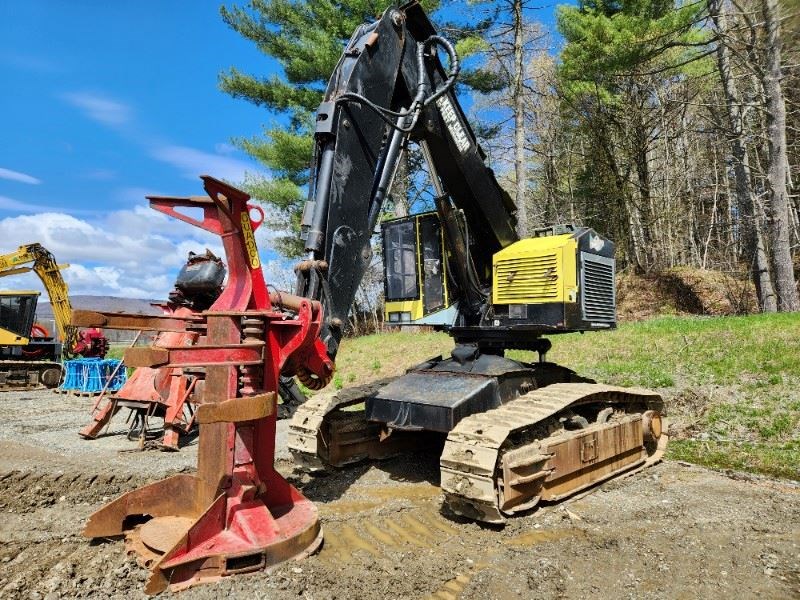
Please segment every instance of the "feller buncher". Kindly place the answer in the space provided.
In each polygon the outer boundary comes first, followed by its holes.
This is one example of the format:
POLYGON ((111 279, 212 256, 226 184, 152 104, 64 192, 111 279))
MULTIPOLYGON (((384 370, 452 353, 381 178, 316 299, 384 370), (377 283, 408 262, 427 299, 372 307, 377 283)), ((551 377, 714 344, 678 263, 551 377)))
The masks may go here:
POLYGON ((70 325, 71 309, 67 286, 60 271, 67 266, 57 264, 54 256, 40 244, 34 243, 21 246, 14 252, 0 256, 0 278, 32 272, 38 276, 49 296, 58 336, 53 336, 43 325, 35 323, 37 305, 40 293, 35 291, 0 291, 0 390, 31 389, 41 387, 55 388, 59 383, 62 375, 61 357, 86 356, 104 356, 108 348, 108 344, 101 331, 94 329, 79 331, 70 325))
POLYGON ((344 323, 371 256, 371 240, 402 153, 410 141, 421 146, 436 194, 436 213, 388 223, 384 228, 389 321, 434 323, 455 338, 451 357, 434 357, 391 382, 315 396, 298 409, 290 425, 289 447, 302 465, 316 469, 387 456, 417 445, 420 435, 442 439, 441 485, 452 512, 496 524, 545 500, 557 500, 609 478, 657 462, 665 449, 661 397, 650 391, 600 385, 546 360, 550 334, 615 328, 614 244, 588 227, 554 226, 524 240, 516 236, 514 206, 489 167, 453 91, 460 64, 453 46, 437 34, 418 3, 388 8, 378 21, 361 25, 347 44, 317 114, 313 177, 303 221, 307 258, 298 265, 295 295, 268 291, 252 232, 263 223, 263 212, 244 193, 208 176, 203 177, 207 197, 150 198, 152 208, 222 237, 230 282, 208 311, 192 316, 75 315, 85 325, 200 333, 197 345, 129 349, 124 362, 134 367, 205 368, 205 383, 196 418, 200 426, 197 472, 179 474, 120 496, 91 516, 83 534, 96 539, 121 535, 152 572, 144 591, 154 593, 259 570, 313 552, 322 539, 316 508, 273 468, 279 376, 296 376, 309 387, 321 389, 331 381, 344 323), (535 351, 540 360, 528 363, 503 356, 509 348, 535 351), (186 208, 202 209, 203 219, 187 216, 186 208), (438 58, 441 50, 450 58, 447 72, 438 58))

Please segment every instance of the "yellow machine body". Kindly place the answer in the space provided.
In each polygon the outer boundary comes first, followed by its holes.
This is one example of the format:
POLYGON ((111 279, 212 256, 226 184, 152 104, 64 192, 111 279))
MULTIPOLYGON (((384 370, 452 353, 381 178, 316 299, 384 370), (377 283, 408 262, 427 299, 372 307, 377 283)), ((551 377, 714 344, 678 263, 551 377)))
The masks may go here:
POLYGON ((493 326, 540 328, 544 334, 616 327, 616 305, 614 243, 588 228, 567 225, 538 230, 535 237, 519 240, 493 255, 491 322, 493 326))
MULTIPOLYGON (((34 243, 20 246, 16 251, 0 256, 0 278, 17 275, 33 271, 40 279, 49 296, 58 335, 66 348, 71 348, 76 340, 76 329, 69 325, 72 310, 69 298, 67 286, 60 271, 70 266, 57 263, 53 255, 40 244, 34 243)), ((30 295, 39 292, 15 291, 0 292, 4 296, 9 297, 30 295)), ((30 342, 26 341, 2 342, 0 345, 16 345, 25 346, 30 342)), ((3 323, 0 319, 0 328, 3 323)))
POLYGON ((493 255, 492 302, 496 305, 523 304, 532 304, 576 302, 578 292, 577 263, 577 241, 572 234, 557 235, 523 239, 493 255))
POLYGON ((14 291, 0 291, 0 346, 27 346, 30 342, 30 327, 26 327, 27 323, 32 323, 40 292, 31 290, 19 291, 14 291), (27 301, 28 306, 23 310, 24 314, 20 314, 19 303, 27 301), (22 327, 15 327, 9 323, 12 319, 16 325, 22 325, 22 327), (10 319, 6 318, 6 314, 13 315, 17 318, 10 319), (9 304, 17 304, 13 311, 9 304), (16 331, 12 329, 26 329, 26 331, 16 331), (6 325, 13 328, 7 328, 6 325))
MULTIPOLYGON (((590 228, 562 225, 535 231, 534 237, 520 240, 495 253, 492 260, 491 304, 481 327, 535 330, 543 334, 616 327, 616 306, 614 244, 590 228)), ((385 288, 385 320, 389 323, 424 325, 453 325, 456 314, 447 290, 447 265, 444 241, 436 212, 387 221, 383 225, 385 288)))

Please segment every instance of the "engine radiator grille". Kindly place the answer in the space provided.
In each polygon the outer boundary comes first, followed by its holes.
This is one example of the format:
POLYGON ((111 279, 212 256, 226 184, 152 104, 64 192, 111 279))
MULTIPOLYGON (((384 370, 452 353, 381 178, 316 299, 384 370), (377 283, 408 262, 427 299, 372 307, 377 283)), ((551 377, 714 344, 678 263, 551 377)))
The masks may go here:
POLYGON ((614 259, 581 252, 581 262, 583 266, 581 270, 581 281, 583 318, 587 321, 609 323, 614 323, 616 319, 615 272, 615 263, 614 259))
POLYGON ((557 253, 550 253, 536 256, 513 258, 498 261, 495 266, 496 292, 495 303, 510 303, 529 304, 555 301, 559 296, 559 267, 557 253))

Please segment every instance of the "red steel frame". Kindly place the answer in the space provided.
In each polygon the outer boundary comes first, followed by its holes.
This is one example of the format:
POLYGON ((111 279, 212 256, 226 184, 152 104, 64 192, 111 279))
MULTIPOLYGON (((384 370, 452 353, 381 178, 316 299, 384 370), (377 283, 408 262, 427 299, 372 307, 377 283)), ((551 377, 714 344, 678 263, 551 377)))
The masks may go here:
MULTIPOLYGON (((189 383, 181 368, 157 368, 143 367, 135 370, 119 390, 106 396, 102 394, 95 402, 92 408, 92 420, 78 432, 84 439, 95 439, 121 408, 138 408, 148 414, 154 413, 157 406, 163 411, 164 429, 160 445, 163 450, 179 451, 179 437, 181 433, 187 433, 192 423, 185 420, 184 405, 193 402, 192 393, 198 380, 189 383)), ((155 346, 183 346, 196 344, 200 334, 195 331, 161 331, 153 342, 155 346)), ((181 317, 195 316, 194 312, 185 307, 178 307, 173 310, 164 305, 165 314, 181 317)))
MULTIPOLYGON (((289 296, 278 305, 271 301, 262 272, 253 233, 264 219, 259 208, 247 205, 248 195, 209 176, 202 177, 208 197, 174 198, 150 197, 151 208, 220 236, 225 249, 229 280, 219 299, 202 315, 207 334, 194 346, 158 348, 133 348, 126 352, 125 364, 136 367, 159 367, 204 366, 206 371, 203 397, 196 414, 200 429, 197 473, 177 475, 125 494, 91 515, 83 534, 92 538, 126 535, 130 544, 139 551, 152 572, 144 591, 155 594, 170 586, 174 590, 237 573, 254 571, 315 551, 322 537, 316 507, 274 469, 278 378, 280 373, 291 374, 302 367, 327 382, 334 368, 318 335, 324 311, 318 302, 289 296), (202 208, 203 219, 192 218, 184 210, 202 208), (260 219, 254 221, 250 213, 260 212, 260 219), (139 528, 138 524, 148 517, 152 520, 139 528)), ((182 330, 181 320, 174 314, 166 330, 182 330)), ((106 315, 103 320, 106 327, 114 328, 114 317, 106 315)), ((196 317, 190 321, 193 329, 199 328, 196 317)), ((120 322, 132 319, 119 314, 120 322)))

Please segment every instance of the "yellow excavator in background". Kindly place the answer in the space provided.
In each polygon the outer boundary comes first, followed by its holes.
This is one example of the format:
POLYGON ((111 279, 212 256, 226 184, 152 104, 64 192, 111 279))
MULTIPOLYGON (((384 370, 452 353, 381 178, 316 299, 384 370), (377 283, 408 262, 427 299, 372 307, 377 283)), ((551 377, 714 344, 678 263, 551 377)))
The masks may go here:
POLYGON ((99 330, 79 331, 69 324, 72 310, 67 285, 60 272, 69 265, 59 265, 52 253, 37 242, 19 247, 16 251, 0 256, 0 278, 26 273, 33 271, 40 279, 50 299, 58 336, 52 335, 45 327, 35 322, 37 305, 40 293, 36 291, 0 291, 0 391, 43 387, 55 387, 59 384, 62 373, 60 358, 78 355, 86 357, 104 356, 108 349, 108 342, 99 330))

